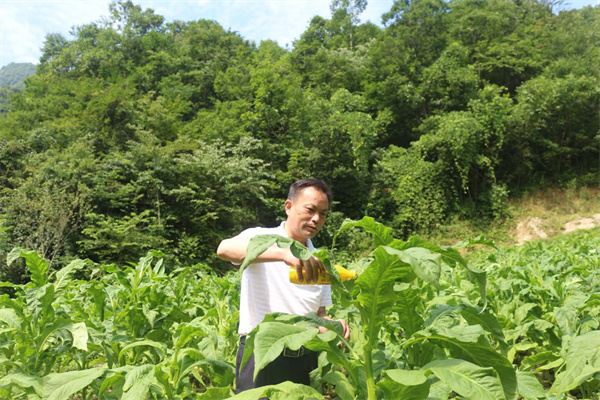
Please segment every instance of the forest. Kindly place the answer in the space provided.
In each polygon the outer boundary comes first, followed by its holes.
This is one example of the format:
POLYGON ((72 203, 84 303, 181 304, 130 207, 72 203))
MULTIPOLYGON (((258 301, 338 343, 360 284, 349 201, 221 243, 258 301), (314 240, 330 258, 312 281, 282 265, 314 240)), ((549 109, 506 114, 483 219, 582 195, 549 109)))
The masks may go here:
MULTIPOLYGON (((369 216, 391 228, 398 239, 434 231, 452 217, 488 222, 507 217, 508 199, 541 187, 598 186, 600 162, 600 6, 558 12, 551 2, 524 0, 397 0, 382 18, 383 26, 360 22, 366 0, 332 1, 330 19, 316 16, 289 49, 270 40, 254 43, 210 20, 164 22, 164 18, 127 0, 111 2, 106 18, 73 28, 72 39, 58 34, 47 34, 37 69, 0 113, 0 254, 8 254, 15 246, 35 251, 57 269, 75 257, 105 264, 135 262, 152 249, 165 252, 168 259, 185 264, 205 263, 224 269, 213 253, 220 240, 250 226, 271 225, 283 218, 283 204, 289 185, 298 178, 318 176, 330 184, 335 195, 331 214, 317 244, 328 246, 344 220, 369 216)), ((0 258, 1 279, 21 283, 23 270, 8 265, 0 258)), ((342 248, 359 250, 361 238, 342 238, 342 248)))

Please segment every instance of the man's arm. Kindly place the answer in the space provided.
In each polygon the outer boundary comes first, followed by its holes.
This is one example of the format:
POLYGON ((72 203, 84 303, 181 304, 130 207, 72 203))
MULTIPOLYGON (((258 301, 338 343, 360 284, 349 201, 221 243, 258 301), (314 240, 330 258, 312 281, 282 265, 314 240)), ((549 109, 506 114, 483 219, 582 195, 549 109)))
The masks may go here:
MULTIPOLYGON (((217 256, 222 259, 237 264, 242 264, 246 256, 246 250, 249 243, 250 239, 233 237, 222 241, 218 247, 217 252, 217 256)), ((284 261, 286 255, 285 253, 287 249, 280 248, 276 246, 272 246, 256 258, 255 261, 256 262, 284 261)))
MULTIPOLYGON (((281 248, 276 245, 273 245, 255 259, 254 262, 264 262, 281 261, 296 268, 298 276, 301 282, 305 276, 308 281, 312 280, 317 281, 319 273, 325 273, 325 268, 320 260, 316 257, 312 256, 307 260, 301 260, 295 257, 289 248, 281 248)), ((222 241, 218 247, 217 252, 217 256, 222 259, 239 265, 242 264, 246 256, 246 250, 250 239, 234 237, 222 241)))

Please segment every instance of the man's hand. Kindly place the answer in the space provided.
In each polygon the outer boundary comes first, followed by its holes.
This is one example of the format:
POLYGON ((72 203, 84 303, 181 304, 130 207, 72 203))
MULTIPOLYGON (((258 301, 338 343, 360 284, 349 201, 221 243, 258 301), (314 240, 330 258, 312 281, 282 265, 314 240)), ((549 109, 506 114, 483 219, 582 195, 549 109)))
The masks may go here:
MULTIPOLYGON (((350 338, 350 330, 349 326, 346 321, 347 320, 342 319, 338 319, 334 320, 330 318, 326 318, 335 321, 336 321, 341 323, 343 327, 343 338, 347 340, 348 339, 350 338)), ((323 326, 319 327, 319 333, 323 333, 329 330, 323 326)))
POLYGON ((283 260, 285 263, 296 268, 298 278, 302 283, 305 279, 307 283, 311 281, 317 282, 319 275, 327 272, 321 260, 314 256, 312 256, 307 260, 301 260, 295 257, 288 248, 288 251, 285 256, 283 260))
MULTIPOLYGON (((332 321, 336 321, 341 323, 343 327, 343 338, 345 339, 349 339, 350 335, 350 329, 348 324, 345 319, 335 319, 337 320, 332 319, 329 315, 327 315, 325 307, 320 307, 317 313, 318 316, 332 321)), ((328 329, 324 327, 320 326, 319 329, 320 333, 326 332, 328 329)))

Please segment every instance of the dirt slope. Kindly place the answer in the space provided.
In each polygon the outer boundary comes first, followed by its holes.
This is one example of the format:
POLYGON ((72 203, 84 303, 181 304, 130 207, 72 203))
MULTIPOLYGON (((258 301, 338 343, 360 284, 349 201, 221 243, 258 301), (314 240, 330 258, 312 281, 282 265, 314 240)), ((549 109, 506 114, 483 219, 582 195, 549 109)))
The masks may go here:
MULTIPOLYGON (((545 223, 546 222, 543 218, 531 217, 519 222, 516 229, 516 240, 518 245, 521 245, 528 241, 547 238, 550 235, 546 232, 545 223)), ((560 230, 560 233, 569 233, 581 229, 591 229, 600 226, 600 214, 595 214, 591 217, 576 218, 563 224, 560 230)))

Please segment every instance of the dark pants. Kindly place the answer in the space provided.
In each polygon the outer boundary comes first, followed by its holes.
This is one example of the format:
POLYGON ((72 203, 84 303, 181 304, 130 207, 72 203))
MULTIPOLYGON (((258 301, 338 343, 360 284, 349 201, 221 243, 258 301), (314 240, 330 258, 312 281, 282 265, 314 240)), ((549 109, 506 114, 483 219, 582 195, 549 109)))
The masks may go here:
POLYGON ((293 352, 286 351, 279 356, 259 372, 255 380, 253 380, 255 366, 254 357, 254 353, 250 358, 242 370, 240 372, 240 365, 242 360, 245 344, 245 337, 241 337, 240 343, 236 359, 236 394, 246 390, 264 386, 277 384, 286 381, 310 385, 310 378, 309 373, 318 366, 318 353, 304 349, 304 354, 299 356, 293 352))

